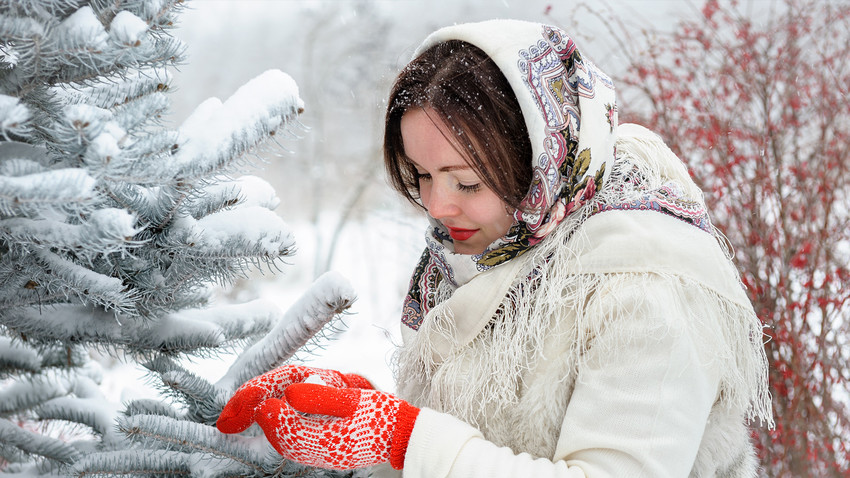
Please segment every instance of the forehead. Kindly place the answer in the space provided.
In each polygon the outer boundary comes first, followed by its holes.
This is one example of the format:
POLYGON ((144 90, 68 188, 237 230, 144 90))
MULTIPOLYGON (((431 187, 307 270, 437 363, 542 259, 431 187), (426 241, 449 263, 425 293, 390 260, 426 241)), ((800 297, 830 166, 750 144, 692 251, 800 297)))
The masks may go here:
POLYGON ((416 108, 405 113, 401 120, 400 127, 404 151, 406 159, 419 166, 440 169, 470 169, 468 162, 464 156, 460 154, 457 143, 450 140, 453 136, 450 129, 433 110, 416 108))

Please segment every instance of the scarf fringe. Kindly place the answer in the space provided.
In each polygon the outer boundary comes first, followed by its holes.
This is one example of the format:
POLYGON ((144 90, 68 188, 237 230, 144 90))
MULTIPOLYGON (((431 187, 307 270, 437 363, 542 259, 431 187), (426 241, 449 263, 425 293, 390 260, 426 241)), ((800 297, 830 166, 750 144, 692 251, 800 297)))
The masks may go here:
POLYGON ((641 174, 646 178, 657 178, 658 184, 649 185, 649 190, 659 186, 665 182, 675 182, 680 185, 685 199, 704 204, 704 198, 702 190, 695 184, 684 164, 657 134, 647 128, 634 124, 621 124, 618 130, 619 135, 616 145, 618 162, 626 159, 630 165, 635 165, 645 173, 641 174))

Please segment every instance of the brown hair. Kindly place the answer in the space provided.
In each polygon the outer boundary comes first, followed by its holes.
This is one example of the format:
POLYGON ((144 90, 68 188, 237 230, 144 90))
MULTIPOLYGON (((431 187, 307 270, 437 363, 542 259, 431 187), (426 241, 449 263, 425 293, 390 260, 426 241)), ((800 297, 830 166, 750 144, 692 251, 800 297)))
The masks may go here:
POLYGON ((531 183, 531 144, 519 103, 504 75, 493 61, 480 49, 471 44, 456 39, 432 46, 408 64, 400 73, 393 86, 389 97, 385 123, 384 146, 384 164, 392 187, 413 203, 421 206, 416 169, 405 154, 400 125, 402 116, 412 108, 430 108, 454 134, 449 140, 486 185, 511 207, 518 208, 531 183))

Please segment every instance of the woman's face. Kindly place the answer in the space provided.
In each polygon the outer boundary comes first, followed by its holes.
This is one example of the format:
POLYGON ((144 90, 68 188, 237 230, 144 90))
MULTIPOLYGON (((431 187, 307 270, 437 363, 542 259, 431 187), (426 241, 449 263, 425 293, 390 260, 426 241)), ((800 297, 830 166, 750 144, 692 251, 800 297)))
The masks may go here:
POLYGON ((437 114, 432 110, 411 109, 402 117, 400 126, 405 154, 416 167, 418 177, 421 201, 430 215, 444 225, 453 239, 455 252, 462 254, 478 254, 484 251, 493 241, 506 234, 513 222, 505 204, 491 189, 487 187, 446 138, 452 133, 438 118, 437 114))

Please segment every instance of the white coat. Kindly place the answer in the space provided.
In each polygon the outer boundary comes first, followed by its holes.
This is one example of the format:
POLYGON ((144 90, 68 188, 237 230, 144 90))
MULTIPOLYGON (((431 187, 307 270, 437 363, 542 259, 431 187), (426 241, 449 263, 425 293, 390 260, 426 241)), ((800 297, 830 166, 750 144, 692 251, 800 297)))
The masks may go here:
MULTIPOLYGON (((398 390, 401 397, 422 408, 409 442, 402 476, 415 478, 482 477, 558 477, 749 478, 757 476, 757 463, 749 437, 748 419, 770 420, 761 327, 730 260, 715 236, 678 218, 655 211, 606 211, 591 216, 566 237, 556 231, 529 253, 479 275, 453 292, 427 315, 418 331, 402 326, 404 343, 399 353, 398 390)), ((618 157, 633 162, 653 163, 652 170, 665 171, 659 162, 678 161, 654 135, 639 127, 621 128, 618 157), (649 158, 650 151, 662 156, 649 158)), ((394 471, 378 469, 378 476, 392 476, 394 471)))

